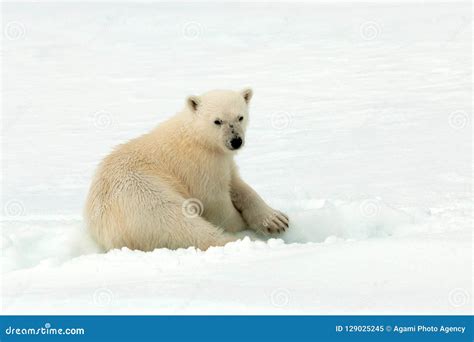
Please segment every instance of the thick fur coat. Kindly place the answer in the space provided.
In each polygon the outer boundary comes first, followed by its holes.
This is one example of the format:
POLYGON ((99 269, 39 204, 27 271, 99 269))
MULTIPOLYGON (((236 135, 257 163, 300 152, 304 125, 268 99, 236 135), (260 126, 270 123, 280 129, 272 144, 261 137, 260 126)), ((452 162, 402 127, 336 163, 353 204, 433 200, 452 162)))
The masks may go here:
POLYGON ((275 234, 288 229, 288 216, 269 207, 257 193, 241 179, 234 161, 234 155, 245 143, 245 133, 249 119, 248 105, 252 97, 252 90, 246 89, 240 92, 217 90, 198 96, 189 97, 183 110, 148 133, 117 147, 100 165, 91 185, 85 209, 85 218, 89 231, 98 244, 106 250, 123 247, 148 251, 158 248, 178 249, 193 246, 203 250, 211 246, 220 246, 237 239, 233 233, 246 229, 252 229, 265 234, 275 234))

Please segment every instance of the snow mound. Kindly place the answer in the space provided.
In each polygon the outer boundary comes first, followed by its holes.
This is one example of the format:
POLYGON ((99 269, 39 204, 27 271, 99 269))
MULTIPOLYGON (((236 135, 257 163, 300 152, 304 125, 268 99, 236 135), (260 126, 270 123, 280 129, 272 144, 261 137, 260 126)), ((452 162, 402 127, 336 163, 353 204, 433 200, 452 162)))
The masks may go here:
MULTIPOLYGON (((291 219, 290 229, 285 233, 276 237, 266 238, 249 231, 242 233, 242 240, 222 248, 212 248, 206 253, 237 253, 247 249, 259 249, 287 243, 299 243, 333 241, 339 239, 352 239, 359 240, 376 237, 384 237, 394 235, 401 235, 425 231, 430 226, 423 223, 429 215, 423 212, 414 214, 394 208, 377 198, 370 198, 365 200, 355 201, 309 201, 304 205, 299 204, 300 209, 288 210, 291 219)), ((3 263, 3 272, 40 265, 59 265, 76 257, 100 252, 97 246, 92 242, 83 228, 82 220, 62 218, 55 220, 42 221, 36 218, 35 220, 5 221, 2 237, 3 263)), ((175 251, 166 251, 177 255, 181 253, 202 253, 191 248, 175 251)), ((113 251, 111 253, 119 253, 123 251, 113 251)))
POLYGON ((374 237, 382 237, 407 234, 424 230, 419 226, 429 215, 429 211, 420 210, 413 212, 404 211, 388 205, 379 198, 369 198, 364 200, 354 201, 335 201, 325 200, 315 208, 297 211, 290 213, 291 221, 290 230, 281 237, 287 242, 322 242, 329 238, 356 239, 364 239, 374 237))
POLYGON ((64 219, 56 220, 41 220, 37 219, 32 221, 27 220, 2 222, 2 237, 1 241, 2 255, 2 270, 4 273, 18 269, 27 268, 40 264, 51 265, 58 265, 73 258, 86 254, 99 252, 98 248, 85 232, 81 221, 64 219))

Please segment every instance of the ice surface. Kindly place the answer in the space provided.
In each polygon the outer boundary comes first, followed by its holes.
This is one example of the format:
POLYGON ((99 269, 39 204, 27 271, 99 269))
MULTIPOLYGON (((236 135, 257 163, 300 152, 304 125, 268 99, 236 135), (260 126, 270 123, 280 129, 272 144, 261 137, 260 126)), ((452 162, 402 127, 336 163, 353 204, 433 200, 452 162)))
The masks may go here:
POLYGON ((4 313, 198 313, 433 313, 471 313, 472 291, 472 68, 470 3, 310 4, 179 4, 104 3, 3 3, 2 80, 2 308, 4 313), (246 148, 237 157, 243 177, 273 206, 290 214, 291 230, 275 239, 256 241, 253 234, 242 234, 242 240, 204 252, 192 249, 173 251, 162 249, 147 253, 123 249, 101 254, 84 233, 81 211, 95 165, 117 144, 143 133, 181 108, 185 96, 216 88, 239 89, 249 85, 255 89, 246 148))

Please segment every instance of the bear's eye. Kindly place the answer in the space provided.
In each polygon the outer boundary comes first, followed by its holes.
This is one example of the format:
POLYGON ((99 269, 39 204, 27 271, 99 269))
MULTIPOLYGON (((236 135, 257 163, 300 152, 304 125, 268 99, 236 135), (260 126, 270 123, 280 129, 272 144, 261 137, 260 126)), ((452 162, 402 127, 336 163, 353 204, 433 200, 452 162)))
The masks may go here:
POLYGON ((241 115, 238 119, 239 121, 243 121, 244 117, 242 116, 241 115))
POLYGON ((214 124, 219 125, 223 124, 222 123, 222 120, 218 119, 217 118, 214 122, 214 124))

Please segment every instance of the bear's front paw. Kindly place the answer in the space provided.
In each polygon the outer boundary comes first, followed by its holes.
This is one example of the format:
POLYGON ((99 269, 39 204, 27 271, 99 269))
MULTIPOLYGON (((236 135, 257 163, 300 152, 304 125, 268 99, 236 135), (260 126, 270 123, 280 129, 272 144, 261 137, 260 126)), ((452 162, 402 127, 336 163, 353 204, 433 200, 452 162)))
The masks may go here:
POLYGON ((260 222, 258 222, 258 226, 259 230, 265 233, 273 234, 278 233, 284 232, 288 229, 289 225, 289 219, 287 215, 281 212, 276 210, 270 209, 265 214, 261 216, 260 222))

